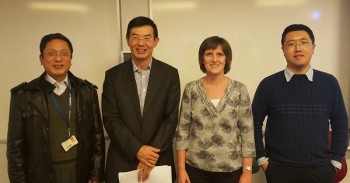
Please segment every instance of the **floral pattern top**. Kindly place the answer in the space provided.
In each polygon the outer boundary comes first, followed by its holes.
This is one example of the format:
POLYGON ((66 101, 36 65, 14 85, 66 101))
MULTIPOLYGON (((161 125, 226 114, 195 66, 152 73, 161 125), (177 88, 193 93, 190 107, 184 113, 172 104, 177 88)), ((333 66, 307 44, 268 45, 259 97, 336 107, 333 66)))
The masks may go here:
POLYGON ((217 105, 216 108, 207 95, 200 79, 191 82, 186 85, 184 91, 181 104, 179 123, 176 130, 177 150, 187 150, 186 155, 186 163, 192 166, 203 170, 215 172, 232 172, 242 167, 242 157, 255 157, 255 149, 253 119, 249 94, 247 88, 243 83, 230 79, 228 86, 223 96, 217 105))

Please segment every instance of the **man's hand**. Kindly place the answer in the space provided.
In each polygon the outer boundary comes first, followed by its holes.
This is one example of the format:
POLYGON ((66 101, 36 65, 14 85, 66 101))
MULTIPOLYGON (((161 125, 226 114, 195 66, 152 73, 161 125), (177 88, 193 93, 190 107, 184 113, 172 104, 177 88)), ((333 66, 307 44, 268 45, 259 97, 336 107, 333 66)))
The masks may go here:
POLYGON ((268 161, 265 162, 265 163, 261 165, 261 166, 264 171, 265 173, 268 166, 268 161))
POLYGON ((155 166, 158 160, 159 156, 160 149, 155 148, 151 146, 149 146, 143 145, 138 152, 137 155, 136 155, 139 161, 150 168, 155 166))
POLYGON ((143 163, 141 162, 140 161, 137 168, 138 170, 138 181, 141 182, 146 181, 149 177, 150 173, 153 168, 154 167, 149 167, 143 163))

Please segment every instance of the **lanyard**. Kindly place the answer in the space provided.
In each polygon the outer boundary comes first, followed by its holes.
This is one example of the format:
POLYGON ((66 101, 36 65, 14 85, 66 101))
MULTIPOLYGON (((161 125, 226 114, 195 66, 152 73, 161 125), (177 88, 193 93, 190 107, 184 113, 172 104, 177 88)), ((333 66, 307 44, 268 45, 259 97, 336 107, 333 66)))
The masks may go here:
POLYGON ((49 94, 50 98, 52 101, 54 105, 61 117, 63 119, 67 126, 68 135, 68 139, 71 136, 70 131, 69 122, 71 118, 72 104, 71 98, 72 98, 71 90, 71 86, 69 86, 69 102, 68 113, 68 117, 65 116, 55 97, 54 96, 53 92, 49 94))

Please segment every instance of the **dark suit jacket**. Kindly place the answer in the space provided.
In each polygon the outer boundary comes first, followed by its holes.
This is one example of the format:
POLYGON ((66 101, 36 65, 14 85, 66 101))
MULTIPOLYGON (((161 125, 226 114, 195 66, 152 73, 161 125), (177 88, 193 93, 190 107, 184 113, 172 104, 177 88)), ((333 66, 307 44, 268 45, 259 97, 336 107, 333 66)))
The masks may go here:
POLYGON ((175 172, 172 143, 173 138, 178 121, 178 112, 180 93, 180 86, 178 70, 164 63, 153 58, 147 92, 142 116, 141 112, 132 62, 129 60, 114 67, 106 71, 103 87, 102 100, 102 109, 104 126, 111 140, 107 156, 106 173, 106 183, 114 183, 118 182, 118 172, 130 171, 136 169, 139 162, 136 155, 142 145, 149 145, 161 149, 157 165, 171 165, 173 172, 173 179, 175 179, 175 172))

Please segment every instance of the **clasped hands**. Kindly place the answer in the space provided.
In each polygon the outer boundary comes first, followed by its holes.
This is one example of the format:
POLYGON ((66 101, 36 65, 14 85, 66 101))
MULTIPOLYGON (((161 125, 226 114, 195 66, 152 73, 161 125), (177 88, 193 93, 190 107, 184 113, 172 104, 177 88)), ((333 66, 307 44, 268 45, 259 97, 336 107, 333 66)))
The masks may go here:
POLYGON ((137 155, 136 155, 139 161, 139 163, 137 167, 138 171, 138 182, 147 180, 149 176, 151 171, 156 164, 158 160, 159 156, 160 149, 155 148, 151 146, 143 145, 138 152, 137 155))

